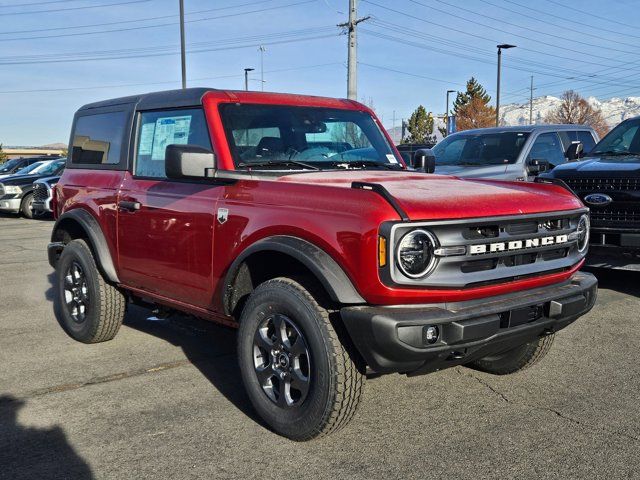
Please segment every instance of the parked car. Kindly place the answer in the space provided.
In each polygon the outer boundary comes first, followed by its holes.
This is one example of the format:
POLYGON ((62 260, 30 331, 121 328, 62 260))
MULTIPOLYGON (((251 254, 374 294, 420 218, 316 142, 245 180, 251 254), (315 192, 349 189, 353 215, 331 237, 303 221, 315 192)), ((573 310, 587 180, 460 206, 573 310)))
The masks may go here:
POLYGON ((38 162, 60 158, 59 156, 39 156, 37 157, 33 157, 12 159, 7 161, 0 165, 0 178, 4 178, 8 176, 12 175, 18 172, 18 171, 35 163, 38 162))
POLYGON ((581 162, 563 165, 550 172, 547 177, 562 180, 591 208, 591 244, 587 261, 590 266, 598 267, 640 270, 640 116, 624 121, 608 133, 581 162))
POLYGON ((580 150, 586 152, 595 146, 598 136, 591 127, 579 125, 534 125, 476 129, 463 131, 447 136, 432 149, 436 165, 435 173, 450 174, 462 177, 472 178, 477 177, 510 180, 532 180, 539 172, 549 170, 559 165, 578 158, 578 143, 582 144, 580 150))
POLYGON ((72 337, 86 344, 111 340, 119 330, 129 301, 165 312, 180 311, 238 328, 238 362, 247 394, 259 415, 277 432, 295 440, 306 440, 338 430, 350 421, 360 400, 366 373, 422 374, 457 365, 468 365, 495 374, 510 374, 533 364, 546 354, 556 333, 592 308, 596 298, 596 278, 579 271, 588 245, 588 210, 571 192, 556 184, 512 184, 429 175, 408 170, 371 109, 357 102, 311 96, 200 89, 185 89, 110 100, 84 106, 75 114, 66 169, 54 189, 53 203, 56 220, 48 249, 49 259, 57 274, 54 288, 60 323, 72 337))
POLYGON ((54 213, 51 205, 53 189, 60 177, 58 176, 54 176, 52 177, 48 177, 42 178, 33 182, 33 199, 31 207, 34 214, 34 216, 41 216, 54 213))
POLYGON ((0 212, 5 213, 19 213, 28 218, 33 218, 34 213, 32 209, 34 182, 39 179, 61 174, 64 169, 65 163, 65 158, 57 160, 53 160, 44 162, 28 174, 24 175, 15 175, 5 178, 0 181, 0 212))

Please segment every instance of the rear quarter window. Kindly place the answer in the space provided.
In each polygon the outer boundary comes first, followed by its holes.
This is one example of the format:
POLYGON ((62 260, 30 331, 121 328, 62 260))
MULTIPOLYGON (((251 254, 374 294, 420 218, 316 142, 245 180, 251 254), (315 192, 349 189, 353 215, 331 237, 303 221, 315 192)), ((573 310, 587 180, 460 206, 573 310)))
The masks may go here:
POLYGON ((121 163, 122 145, 124 135, 128 125, 127 118, 127 112, 119 111, 115 112, 100 113, 78 116, 76 120, 72 141, 72 149, 70 159, 71 165, 83 165, 90 166, 107 165, 114 166, 121 163))

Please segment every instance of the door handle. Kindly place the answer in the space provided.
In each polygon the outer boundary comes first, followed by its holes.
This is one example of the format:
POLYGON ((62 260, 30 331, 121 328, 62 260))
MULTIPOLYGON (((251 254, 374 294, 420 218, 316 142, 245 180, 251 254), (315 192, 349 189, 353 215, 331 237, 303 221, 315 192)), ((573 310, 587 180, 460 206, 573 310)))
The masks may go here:
POLYGON ((141 206, 140 202, 134 201, 119 201, 118 203, 118 207, 124 210, 133 211, 131 212, 135 211, 140 210, 141 206))

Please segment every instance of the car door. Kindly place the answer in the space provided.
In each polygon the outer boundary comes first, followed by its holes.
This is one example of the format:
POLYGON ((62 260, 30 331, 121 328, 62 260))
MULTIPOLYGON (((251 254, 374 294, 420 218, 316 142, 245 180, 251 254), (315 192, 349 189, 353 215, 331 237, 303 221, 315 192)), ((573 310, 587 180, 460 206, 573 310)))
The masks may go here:
POLYGON ((138 112, 134 158, 131 172, 127 172, 120 191, 118 202, 118 244, 120 280, 128 286, 204 308, 210 306, 212 295, 212 265, 214 214, 221 187, 204 180, 170 180, 165 177, 165 149, 168 144, 195 144, 211 150, 211 144, 203 109, 189 108, 157 111, 138 112))
MULTIPOLYGON (((549 169, 566 162, 566 159, 563 146, 559 136, 556 132, 546 132, 538 135, 532 143, 525 161, 525 170, 528 163, 532 160, 543 160, 549 163, 549 169)), ((528 174, 529 179, 535 175, 528 174)))

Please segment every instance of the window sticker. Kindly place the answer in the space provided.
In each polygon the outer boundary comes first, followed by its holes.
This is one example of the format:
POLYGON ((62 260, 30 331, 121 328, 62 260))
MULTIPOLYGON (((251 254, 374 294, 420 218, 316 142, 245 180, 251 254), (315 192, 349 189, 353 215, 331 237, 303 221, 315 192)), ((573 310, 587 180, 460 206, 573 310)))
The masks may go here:
POLYGON ((155 123, 147 123, 142 125, 141 130, 138 151, 138 155, 142 156, 146 156, 151 155, 152 151, 154 137, 155 127, 155 123))
POLYGON ((153 138, 153 143, 151 160, 164 160, 166 147, 172 144, 187 144, 189 136, 190 126, 192 115, 184 116, 159 118, 155 124, 155 130, 153 138))
POLYGON ((397 164, 398 162, 394 155, 392 154, 386 154, 386 156, 388 160, 391 164, 397 164))

